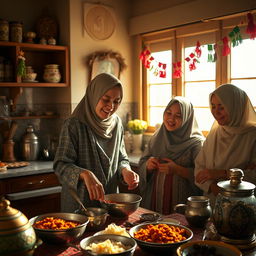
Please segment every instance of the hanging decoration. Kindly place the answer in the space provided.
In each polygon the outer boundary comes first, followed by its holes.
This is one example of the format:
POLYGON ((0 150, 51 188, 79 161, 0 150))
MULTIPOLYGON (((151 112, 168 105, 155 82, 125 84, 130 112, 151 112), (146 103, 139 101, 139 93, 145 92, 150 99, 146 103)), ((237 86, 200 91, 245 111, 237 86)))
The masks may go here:
POLYGON ((173 78, 181 78, 182 76, 181 61, 177 61, 179 62, 173 63, 173 71, 174 69, 173 74, 173 78))
POLYGON ((246 34, 247 32, 250 36, 250 38, 254 40, 254 39, 256 36, 256 25, 254 23, 253 19, 253 15, 250 13, 247 14, 248 22, 247 28, 246 30, 246 34))
POLYGON ((225 37, 221 40, 223 41, 222 56, 226 56, 230 54, 231 52, 231 50, 228 43, 229 41, 228 37, 225 37))
MULTIPOLYGON (((216 62, 217 58, 217 46, 222 46, 222 56, 228 56, 231 52, 229 44, 230 41, 232 43, 232 47, 236 47, 241 44, 243 40, 240 32, 240 28, 236 25, 231 32, 226 36, 222 38, 222 41, 207 45, 208 53, 208 62, 216 62)), ((166 78, 166 70, 167 64, 157 61, 151 54, 151 53, 146 46, 141 53, 139 57, 143 64, 145 68, 149 69, 154 75, 162 78, 166 78)), ((192 71, 197 68, 196 64, 201 62, 199 60, 202 54, 201 45, 198 40, 196 44, 195 50, 183 59, 189 64, 189 70, 192 71)), ((247 14, 248 22, 246 33, 250 34, 250 39, 256 39, 256 24, 254 24, 253 15, 250 13, 247 14)), ((173 64, 173 78, 182 78, 182 61, 178 61, 173 64)))
POLYGON ((216 62, 217 58, 217 54, 216 51, 217 45, 215 44, 209 44, 208 46, 207 44, 208 52, 208 58, 207 62, 216 62))
POLYGON ((25 60, 24 53, 23 51, 19 51, 17 58, 18 60, 17 71, 17 75, 23 77, 24 77, 26 73, 25 69, 26 71, 25 66, 25 60))
POLYGON ((240 29, 237 25, 229 34, 230 39, 232 43, 232 47, 238 46, 238 45, 242 43, 242 37, 240 31, 240 29))

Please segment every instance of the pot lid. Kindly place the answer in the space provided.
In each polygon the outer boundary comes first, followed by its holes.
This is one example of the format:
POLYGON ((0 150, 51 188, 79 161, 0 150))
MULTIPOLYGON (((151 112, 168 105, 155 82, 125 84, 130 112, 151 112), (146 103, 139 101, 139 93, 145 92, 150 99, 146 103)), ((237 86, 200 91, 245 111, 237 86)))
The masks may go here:
POLYGON ((235 169, 230 169, 230 180, 222 181, 218 182, 217 185, 222 189, 225 191, 230 192, 235 192, 233 193, 240 192, 253 192, 256 186, 253 184, 249 182, 243 181, 242 180, 244 176, 244 174, 242 170, 237 168, 233 168, 235 169))

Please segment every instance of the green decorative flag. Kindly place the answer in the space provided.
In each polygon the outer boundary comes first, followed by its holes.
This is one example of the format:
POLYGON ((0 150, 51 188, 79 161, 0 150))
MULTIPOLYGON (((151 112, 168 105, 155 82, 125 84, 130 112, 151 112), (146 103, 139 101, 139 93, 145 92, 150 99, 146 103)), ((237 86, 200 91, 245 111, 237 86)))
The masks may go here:
POLYGON ((230 39, 232 43, 232 47, 238 46, 238 45, 242 43, 242 38, 239 27, 237 25, 229 34, 230 39))

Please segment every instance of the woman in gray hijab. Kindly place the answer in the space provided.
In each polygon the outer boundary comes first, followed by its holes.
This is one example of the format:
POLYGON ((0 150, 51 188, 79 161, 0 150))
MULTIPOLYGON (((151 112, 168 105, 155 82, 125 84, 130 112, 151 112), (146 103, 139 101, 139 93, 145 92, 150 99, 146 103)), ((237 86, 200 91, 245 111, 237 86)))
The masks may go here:
POLYGON ((61 202, 61 210, 65 212, 72 212, 79 208, 78 204, 73 200, 68 191, 69 187, 73 187, 77 191, 82 202, 87 206, 99 206, 99 200, 104 199, 104 194, 114 193, 118 192, 118 183, 122 178, 127 184, 129 189, 135 189, 139 181, 139 176, 131 170, 124 145, 123 136, 123 128, 121 120, 115 113, 121 103, 123 96, 123 91, 121 82, 115 76, 105 73, 103 73, 96 76, 89 84, 86 90, 86 93, 70 117, 65 121, 60 135, 59 144, 54 161, 54 169, 62 185, 61 202))
POLYGON ((194 195, 201 195, 201 191, 194 185, 194 160, 201 148, 204 140, 202 133, 198 128, 197 122, 194 116, 194 110, 192 105, 185 97, 175 97, 170 101, 165 110, 163 116, 163 123, 150 140, 147 148, 140 160, 138 172, 140 176, 140 189, 142 196, 142 206, 149 209, 165 214, 173 213, 173 207, 179 203, 186 203, 187 197, 194 195))

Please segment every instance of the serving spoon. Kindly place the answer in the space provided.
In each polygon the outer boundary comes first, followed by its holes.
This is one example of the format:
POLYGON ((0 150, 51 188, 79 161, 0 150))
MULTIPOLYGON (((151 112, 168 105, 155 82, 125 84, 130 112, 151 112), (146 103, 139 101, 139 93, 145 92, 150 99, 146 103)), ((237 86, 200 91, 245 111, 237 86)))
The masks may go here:
POLYGON ((69 191, 71 195, 82 207, 85 212, 86 215, 90 217, 91 217, 95 216, 94 212, 90 210, 87 209, 82 202, 79 197, 76 191, 73 187, 69 187, 69 191))

